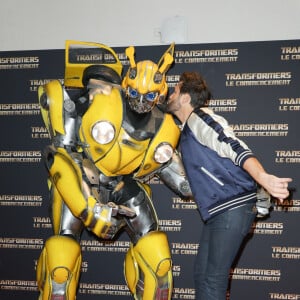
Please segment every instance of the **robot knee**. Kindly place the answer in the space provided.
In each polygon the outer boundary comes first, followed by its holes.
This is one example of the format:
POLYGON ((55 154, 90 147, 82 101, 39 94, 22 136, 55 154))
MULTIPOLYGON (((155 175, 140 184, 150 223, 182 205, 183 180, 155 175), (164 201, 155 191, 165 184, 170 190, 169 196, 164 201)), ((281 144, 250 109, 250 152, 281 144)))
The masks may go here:
POLYGON ((157 268, 156 273, 158 277, 162 277, 166 275, 169 271, 171 271, 172 264, 171 259, 172 258, 167 258, 165 259, 158 264, 157 268))
POLYGON ((81 252, 79 244, 71 238, 63 236, 53 236, 47 240, 38 261, 37 268, 37 280, 39 288, 45 296, 51 293, 57 293, 55 292, 64 293, 68 288, 70 294, 75 293, 80 272, 81 264, 81 252))
MULTIPOLYGON (((140 239, 134 247, 132 244, 126 255, 125 264, 125 275, 128 287, 133 294, 146 293, 144 296, 149 295, 153 296, 155 292, 162 291, 170 294, 170 288, 172 285, 172 270, 171 272, 172 265, 171 256, 166 235, 163 232, 155 231, 149 233, 140 239), (150 291, 139 291, 145 283, 150 291)), ((154 299, 164 299, 165 298, 157 298, 154 299)))
POLYGON ((171 255, 168 241, 167 237, 165 233, 160 231, 152 231, 140 239, 134 247, 134 251, 137 255, 137 260, 141 259, 146 261, 148 266, 159 276, 165 275, 171 268, 171 255))

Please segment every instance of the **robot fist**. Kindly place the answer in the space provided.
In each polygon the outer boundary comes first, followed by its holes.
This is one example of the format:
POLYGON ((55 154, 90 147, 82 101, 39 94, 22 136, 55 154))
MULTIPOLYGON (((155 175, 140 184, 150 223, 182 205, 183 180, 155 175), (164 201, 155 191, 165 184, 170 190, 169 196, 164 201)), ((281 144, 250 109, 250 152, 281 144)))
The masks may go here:
MULTIPOLYGON (((112 214, 112 216, 115 216, 119 214, 122 215, 129 217, 134 217, 136 215, 135 211, 125 206, 121 205, 117 205, 113 202, 109 202, 105 205, 102 206, 106 206, 110 208, 111 208, 112 214)), ((96 203, 99 205, 101 205, 102 204, 96 203)))
POLYGON ((124 220, 116 217, 119 215, 129 217, 133 217, 136 215, 134 211, 129 208, 122 205, 117 205, 112 202, 105 204, 98 203, 94 198, 90 197, 88 200, 88 208, 81 214, 81 218, 85 225, 90 230, 99 237, 105 239, 109 239, 113 238, 118 231, 124 224, 124 220))

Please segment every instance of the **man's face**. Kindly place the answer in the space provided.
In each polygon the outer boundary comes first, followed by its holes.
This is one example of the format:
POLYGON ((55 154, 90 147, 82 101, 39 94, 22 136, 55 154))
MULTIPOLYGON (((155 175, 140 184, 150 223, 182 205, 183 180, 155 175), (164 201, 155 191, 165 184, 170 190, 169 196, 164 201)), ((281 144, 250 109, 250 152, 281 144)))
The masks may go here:
POLYGON ((178 83, 175 87, 173 93, 169 96, 167 104, 167 112, 176 114, 176 112, 180 110, 182 105, 181 104, 180 100, 182 96, 180 93, 180 83, 178 83))

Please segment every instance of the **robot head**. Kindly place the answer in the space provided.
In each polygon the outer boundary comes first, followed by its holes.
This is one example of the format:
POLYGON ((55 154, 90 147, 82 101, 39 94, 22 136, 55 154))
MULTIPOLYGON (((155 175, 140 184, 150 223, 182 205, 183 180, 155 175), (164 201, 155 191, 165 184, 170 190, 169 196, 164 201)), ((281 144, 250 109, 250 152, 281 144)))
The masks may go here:
POLYGON ((64 84, 69 87, 81 88, 87 85, 90 79, 97 79, 119 85, 121 84, 122 65, 113 49, 103 44, 68 40, 66 41, 65 58, 65 75, 64 84))
POLYGON ((134 59, 135 50, 133 46, 126 48, 126 54, 129 59, 130 66, 122 82, 122 87, 125 89, 129 104, 132 110, 138 113, 146 113, 152 110, 155 105, 159 102, 162 103, 167 95, 168 87, 166 82, 165 75, 173 62, 174 44, 172 44, 161 58, 158 64, 156 64, 149 60, 141 61, 136 63, 134 59))

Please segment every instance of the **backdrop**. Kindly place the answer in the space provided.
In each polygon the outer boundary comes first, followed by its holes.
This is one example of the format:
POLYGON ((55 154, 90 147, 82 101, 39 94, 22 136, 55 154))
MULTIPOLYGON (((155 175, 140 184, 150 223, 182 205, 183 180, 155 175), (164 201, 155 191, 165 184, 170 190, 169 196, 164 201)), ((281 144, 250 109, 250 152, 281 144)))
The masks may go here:
MULTIPOLYGON (((274 207, 269 217, 255 222, 246 244, 231 271, 231 300, 300 299, 299 271, 300 263, 299 219, 300 215, 299 185, 300 141, 298 130, 300 123, 300 40, 206 44, 175 45, 175 63, 168 73, 167 80, 171 88, 175 85, 184 70, 198 70, 206 79, 213 93, 212 109, 226 118, 235 130, 237 135, 249 145, 268 171, 282 177, 293 177, 291 197, 281 205, 274 198, 274 207)), ((0 298, 5 300, 16 299, 38 299, 35 277, 36 262, 45 241, 52 233, 49 215, 49 204, 45 169, 40 155, 49 139, 40 114, 37 96, 37 87, 53 79, 64 79, 64 49, 54 50, 0 52, 0 84, 1 88, 0 107, 0 207, 0 298)), ((173 258, 174 290, 173 299, 194 299, 194 289, 192 277, 193 262, 197 251, 200 226, 200 218, 193 201, 184 201, 176 196, 157 180, 150 181, 153 190, 154 202, 160 221, 161 227, 168 235, 173 258)), ((83 255, 82 272, 77 300, 116 299, 132 299, 123 278, 123 260, 129 244, 127 234, 122 234, 116 241, 104 242, 85 232, 81 242, 83 255)), ((157 63, 168 46, 136 46, 136 60, 149 59, 157 63)), ((127 71, 128 63, 124 52, 125 48, 114 48, 127 71)))

